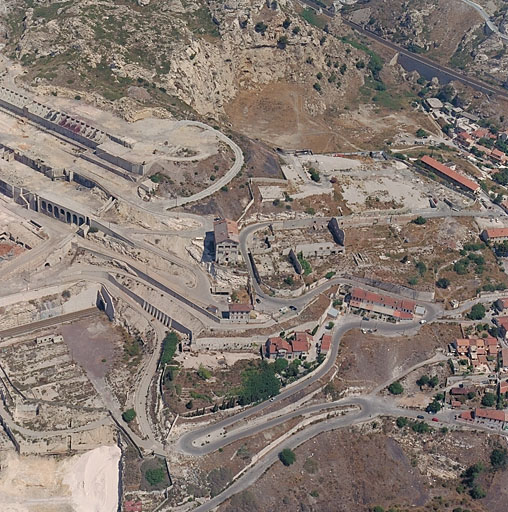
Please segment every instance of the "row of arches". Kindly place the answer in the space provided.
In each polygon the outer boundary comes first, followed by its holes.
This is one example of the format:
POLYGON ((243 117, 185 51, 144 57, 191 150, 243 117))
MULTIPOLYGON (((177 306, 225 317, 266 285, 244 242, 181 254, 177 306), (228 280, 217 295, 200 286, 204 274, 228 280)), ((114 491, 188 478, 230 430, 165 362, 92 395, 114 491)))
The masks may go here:
POLYGON ((40 208, 41 212, 49 215, 53 217, 69 224, 74 224, 80 226, 85 223, 89 223, 89 220, 83 216, 67 210, 57 205, 55 205, 45 200, 40 200, 40 208))

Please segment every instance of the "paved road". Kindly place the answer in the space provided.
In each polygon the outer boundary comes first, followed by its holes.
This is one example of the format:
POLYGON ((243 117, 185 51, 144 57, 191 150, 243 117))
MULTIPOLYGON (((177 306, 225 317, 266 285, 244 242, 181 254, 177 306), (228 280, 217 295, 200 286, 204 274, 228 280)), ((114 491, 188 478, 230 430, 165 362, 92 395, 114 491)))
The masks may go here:
POLYGON ((500 37, 500 38, 508 42, 508 36, 500 32, 499 28, 493 23, 490 17, 483 8, 483 7, 479 5, 471 0, 461 0, 466 4, 474 8, 482 17, 485 21, 490 30, 500 37))
MULTIPOLYGON (((327 358, 310 377, 298 381, 290 387, 286 388, 274 398, 273 402, 266 401, 246 409, 239 413, 225 419, 186 434, 178 440, 176 446, 179 451, 192 455, 200 455, 216 449, 245 436, 244 431, 238 432, 214 441, 202 447, 202 443, 206 442, 215 437, 226 428, 240 421, 260 412, 269 407, 276 406, 284 400, 303 390, 327 374, 335 364, 338 353, 341 338, 350 330, 360 328, 365 323, 355 315, 351 315, 342 318, 340 324, 333 335, 332 346, 327 358)), ((377 324, 378 335, 387 335, 408 334, 413 330, 417 330, 420 326, 418 322, 409 322, 402 324, 377 324)), ((432 321, 438 316, 438 309, 427 311, 427 321, 432 321)), ((261 431, 265 427, 257 425, 248 435, 261 431)))
POLYGON ((17 336, 29 333, 49 327, 97 315, 99 312, 97 308, 93 307, 75 312, 56 316, 35 322, 7 329, 0 331, 0 339, 17 336))
POLYGON ((169 201, 166 205, 168 209, 204 199, 217 192, 224 186, 230 183, 230 181, 241 171, 244 161, 243 152, 239 146, 222 132, 218 131, 203 123, 195 121, 181 121, 187 125, 194 125, 208 130, 214 132, 218 139, 229 146, 232 150, 235 157, 235 161, 233 165, 225 175, 213 182, 213 184, 204 190, 201 191, 188 197, 182 197, 169 201))
POLYGON ((397 45, 390 41, 385 39, 357 24, 343 18, 343 22, 361 33, 383 45, 401 54, 414 61, 425 65, 440 73, 449 75, 451 79, 459 81, 486 94, 494 94, 508 99, 508 93, 499 88, 490 85, 478 79, 469 76, 456 70, 441 65, 429 59, 418 54, 413 53, 402 47, 397 45))
MULTIPOLYGON (((415 418, 419 415, 424 415, 426 420, 430 420, 434 415, 428 414, 399 407, 395 405, 388 399, 369 397, 360 397, 342 400, 341 405, 351 405, 358 406, 360 410, 313 424, 304 428, 278 444, 246 472, 221 493, 194 510, 196 512, 204 512, 212 510, 229 498, 253 485, 272 465, 278 461, 278 453, 285 448, 293 449, 320 434, 340 428, 344 428, 370 420, 376 417, 390 416, 395 417, 401 416, 415 418)), ((459 425, 466 428, 469 426, 454 420, 455 411, 445 411, 436 415, 440 419, 436 426, 444 424, 454 426, 459 425)), ((477 425, 468 427, 475 429, 492 432, 488 427, 477 425)))

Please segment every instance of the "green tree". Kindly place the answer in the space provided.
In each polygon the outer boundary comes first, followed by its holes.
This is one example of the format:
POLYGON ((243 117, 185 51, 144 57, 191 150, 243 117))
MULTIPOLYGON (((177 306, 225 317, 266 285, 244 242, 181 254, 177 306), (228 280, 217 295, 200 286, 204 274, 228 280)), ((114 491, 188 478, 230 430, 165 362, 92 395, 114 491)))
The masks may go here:
POLYGON ((422 375, 416 382, 416 384, 421 388, 427 385, 428 385, 430 379, 429 378, 427 375, 422 375))
POLYGON ((449 287, 450 283, 450 281, 446 278, 441 278, 436 281, 436 285, 437 287, 442 289, 446 289, 449 287))
POLYGON ((285 278, 284 279, 285 284, 292 286, 294 284, 294 280, 293 276, 290 275, 285 278))
POLYGON ((467 316, 472 320, 480 320, 485 317, 486 310, 483 304, 475 304, 472 308, 470 312, 467 316))
POLYGON ((177 346, 179 342, 179 338, 177 334, 173 332, 168 332, 163 340, 162 347, 162 352, 160 360, 161 367, 171 362, 176 351, 177 346))
POLYGON ((494 470, 503 469, 506 467, 507 459, 507 450, 503 448, 494 448, 490 456, 490 461, 492 466, 494 470))
POLYGON ((486 392, 482 398, 481 402, 482 404, 483 405, 487 407, 491 407, 495 405, 497 401, 497 397, 494 393, 486 392))
POLYGON ((405 417, 401 417, 403 416, 396 418, 396 423, 397 427, 402 428, 407 425, 408 421, 409 420, 405 417))
POLYGON ((430 413, 434 414, 440 411, 441 409, 441 405, 438 400, 434 400, 427 406, 426 411, 430 413))
POLYGON ((295 462, 296 458, 295 453, 291 450, 287 448, 284 448, 279 454, 279 458, 282 463, 286 466, 290 466, 291 465, 295 462))
POLYGON ((274 368, 275 372, 280 374, 283 370, 287 369, 288 365, 289 364, 287 360, 283 358, 278 358, 274 363, 274 368))
POLYGON ((425 224, 427 221, 427 219, 421 216, 418 216, 412 221, 414 224, 421 225, 425 224))
POLYGON ((131 408, 122 413, 122 417, 125 422, 129 423, 135 419, 136 415, 135 409, 131 408))
POLYGON ((148 482, 151 486, 154 486, 164 481, 165 477, 165 472, 163 468, 159 467, 160 468, 156 468, 148 469, 145 473, 145 477, 148 482))
POLYGON ((484 489, 479 485, 474 485, 470 491, 470 494, 473 499, 481 499, 486 497, 486 493, 484 489))
POLYGON ((402 394, 404 390, 403 387, 400 382, 396 381, 389 385, 388 390, 391 394, 397 395, 402 394))
POLYGON ((427 271, 427 268, 424 262, 420 261, 415 264, 416 268, 421 276, 423 277, 427 271))
POLYGON ((244 405, 269 398, 278 394, 280 387, 280 381, 275 375, 274 367, 263 360, 259 368, 246 371, 243 376, 242 386, 239 395, 239 401, 240 405, 244 405))
POLYGON ((421 128, 419 128, 416 132, 416 137, 421 138, 427 136, 427 132, 421 128))

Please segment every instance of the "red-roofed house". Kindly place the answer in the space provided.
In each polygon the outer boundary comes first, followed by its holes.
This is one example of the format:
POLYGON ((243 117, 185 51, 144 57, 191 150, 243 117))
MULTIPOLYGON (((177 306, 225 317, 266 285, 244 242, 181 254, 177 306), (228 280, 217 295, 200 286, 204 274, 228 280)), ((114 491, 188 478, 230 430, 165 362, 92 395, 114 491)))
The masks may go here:
POLYGON ((462 145, 467 148, 469 148, 473 145, 474 141, 470 134, 465 131, 464 131, 457 133, 457 141, 462 145))
POLYGON ((465 177, 457 172, 444 165, 430 156, 426 155, 421 158, 421 162, 428 168, 437 173, 445 179, 452 182, 460 188, 469 192, 479 193, 480 189, 480 185, 474 181, 465 177))
POLYGON ((480 238, 486 242, 491 240, 495 242, 501 242, 508 239, 508 228, 490 228, 482 231, 480 238))
POLYGON ((505 412, 501 410, 485 409, 476 408, 474 411, 474 417, 476 421, 490 426, 494 426, 503 428, 506 424, 507 420, 505 412))
POLYGON ((289 359, 293 359, 293 353, 291 345, 285 340, 279 337, 274 337, 268 339, 265 346, 266 357, 269 359, 276 359, 282 357, 289 359))
POLYGON ((502 348, 499 355, 499 362, 500 368, 508 368, 508 349, 504 348, 502 348))
POLYGON ((460 419, 467 421, 474 421, 473 411, 463 411, 459 416, 460 419))
POLYGON ((320 345, 319 352, 322 354, 328 354, 326 353, 330 350, 332 338, 333 337, 329 334, 324 334, 321 339, 321 343, 320 345))
POLYGON ((300 357, 307 354, 313 341, 313 337, 306 332, 295 332, 295 336, 294 339, 290 340, 292 347, 293 352, 295 357, 300 357))
POLYGON ((231 303, 233 304, 229 304, 229 320, 236 322, 248 322, 250 317, 250 313, 253 309, 250 304, 235 303, 231 303))
POLYGON ((498 390, 500 395, 503 395, 508 392, 508 380, 504 380, 506 381, 500 381, 499 384, 499 388, 498 390))
POLYGON ((396 299, 389 296, 379 294, 364 290, 360 288, 353 288, 351 294, 349 303, 350 307, 371 311, 381 314, 391 316, 398 319, 411 320, 413 316, 416 305, 414 301, 407 299, 396 299))
POLYGON ((491 138, 490 135, 491 135, 489 129, 485 128, 477 128, 479 129, 474 130, 471 134, 473 137, 478 139, 483 138, 491 138))
POLYGON ((490 158, 495 161, 503 164, 506 162, 507 158, 506 154, 498 149, 496 148, 492 150, 490 154, 490 158))
POLYGON ((495 301, 495 307, 502 313, 506 311, 504 310, 508 310, 508 298, 500 298, 495 301))
POLYGON ((501 337, 506 340, 507 336, 508 328, 508 316, 502 316, 495 318, 495 322, 499 328, 500 334, 501 337))

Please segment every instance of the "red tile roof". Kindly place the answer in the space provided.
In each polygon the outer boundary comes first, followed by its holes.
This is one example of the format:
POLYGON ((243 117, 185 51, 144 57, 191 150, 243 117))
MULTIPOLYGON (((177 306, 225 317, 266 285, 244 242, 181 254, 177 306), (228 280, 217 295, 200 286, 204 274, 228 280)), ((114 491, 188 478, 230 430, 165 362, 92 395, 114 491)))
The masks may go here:
POLYGON ((501 350, 501 361, 504 367, 508 366, 508 349, 504 348, 502 349, 501 350))
POLYGON ((500 316, 502 317, 497 317, 496 322, 499 327, 503 327, 508 333, 508 316, 500 316))
POLYGON ((295 339, 291 341, 291 344, 294 352, 306 352, 308 351, 313 340, 312 336, 305 332, 295 332, 295 339))
POLYGON ((473 420, 473 411, 465 411, 460 414, 459 418, 464 420, 471 421, 473 420))
POLYGON ((331 344, 332 336, 328 334, 326 334, 322 336, 321 341, 321 351, 328 351, 330 348, 331 344))
POLYGON ((269 354, 275 354, 278 352, 283 350, 290 353, 292 352, 292 348, 290 344, 286 341, 279 337, 274 337, 268 339, 266 344, 269 354))
POLYGON ((504 411, 500 410, 486 409, 482 409, 476 408, 474 414, 476 419, 485 419, 498 421, 502 421, 502 422, 506 421, 506 415, 504 411))
POLYGON ((506 159, 507 158, 505 153, 497 149, 493 149, 491 152, 491 156, 495 158, 496 160, 500 160, 502 161, 506 159))
POLYGON ((502 308, 504 309, 508 308, 508 298, 502 298, 498 299, 498 301, 501 305, 502 308))
POLYGON ((486 233, 488 238, 491 239, 501 238, 508 237, 508 228, 491 228, 485 230, 486 233))
POLYGON ((229 311, 232 312, 248 312, 252 311, 253 307, 249 304, 239 303, 235 303, 233 304, 229 304, 229 311))
POLYGON ((447 177, 472 191, 476 191, 481 187, 477 183, 465 177, 429 156, 426 155, 421 158, 422 162, 427 165, 436 170, 447 177))
POLYGON ((405 310, 414 311, 416 305, 415 301, 407 299, 396 299, 389 296, 379 294, 361 289, 362 288, 353 288, 351 295, 351 300, 359 303, 366 302, 396 310, 405 310))
POLYGON ((487 128, 480 128, 474 131, 470 134, 477 138, 484 138, 488 136, 490 132, 489 131, 487 128))
POLYGON ((239 244, 239 236, 238 226, 236 222, 232 220, 228 219, 222 219, 224 220, 214 221, 214 231, 215 243, 220 243, 229 240, 239 244))

